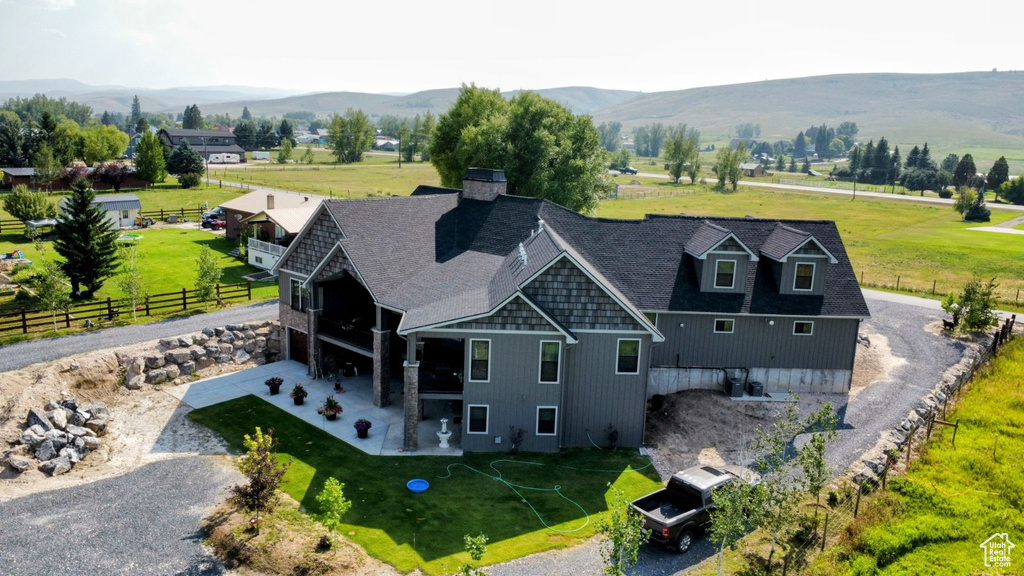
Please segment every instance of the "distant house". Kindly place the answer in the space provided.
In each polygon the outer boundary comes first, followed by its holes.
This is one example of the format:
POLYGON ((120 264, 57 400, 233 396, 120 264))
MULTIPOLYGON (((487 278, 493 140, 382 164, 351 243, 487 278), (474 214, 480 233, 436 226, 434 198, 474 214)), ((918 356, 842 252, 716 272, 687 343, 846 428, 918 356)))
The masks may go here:
POLYGON ((376 135, 373 147, 374 149, 384 151, 390 151, 392 152, 397 151, 400 143, 398 139, 390 136, 382 135, 376 135))
MULTIPOLYGON (((99 206, 105 215, 111 229, 129 228, 133 226, 141 210, 141 201, 135 194, 114 194, 110 195, 97 196, 91 204, 99 206)), ((62 211, 69 199, 65 198, 59 202, 59 206, 62 211)))
POLYGON ((319 205, 319 203, 307 202, 297 207, 266 209, 242 220, 240 225, 250 227, 251 235, 248 240, 246 253, 248 262, 252 266, 266 270, 273 268, 287 247, 302 228, 319 205))
POLYGON ((180 145, 181 141, 187 140, 190 146, 199 152, 206 162, 212 154, 237 154, 241 162, 245 162, 245 150, 237 145, 235 135, 227 130, 165 129, 161 129, 157 134, 167 153, 180 145))
POLYGON ((767 176, 767 173, 762 165, 757 163, 741 163, 740 168, 746 177, 762 177, 767 176))
POLYGON ((318 139, 318 144, 325 145, 329 144, 329 130, 321 128, 316 130, 316 134, 318 139))
POLYGON ((243 226, 243 221, 261 212, 278 209, 293 208, 308 206, 316 206, 324 198, 318 195, 281 192, 271 192, 264 190, 257 190, 250 193, 221 204, 220 206, 225 209, 226 237, 236 239, 240 237, 243 226))
MULTIPOLYGON (((35 172, 34 168, 28 167, 26 168, 0 168, 3 174, 0 184, 1 189, 10 189, 18 185, 23 185, 36 189, 35 172)), ((94 178, 96 168, 83 168, 81 174, 88 178, 95 190, 111 190, 113 186, 94 178)), ((149 187, 150 183, 131 174, 121 183, 121 188, 130 189, 144 189, 149 187)), ((66 171, 66 175, 58 179, 52 185, 52 190, 70 190, 73 179, 78 176, 68 176, 66 171)))
POLYGON ((869 313, 835 223, 827 221, 649 215, 641 221, 590 218, 544 200, 506 195, 506 178, 501 171, 470 168, 460 190, 421 186, 408 197, 323 200, 278 261, 281 318, 287 357, 308 364, 311 374, 348 361, 372 365, 374 404, 404 403, 404 450, 417 450, 421 426, 434 431, 439 414, 452 413, 463 450, 508 450, 511 433, 519 434, 523 451, 546 451, 594 445, 642 446, 647 398, 691 388, 723 389, 736 396, 746 381, 753 396, 767 392, 844 393, 850 390, 860 322, 869 313))

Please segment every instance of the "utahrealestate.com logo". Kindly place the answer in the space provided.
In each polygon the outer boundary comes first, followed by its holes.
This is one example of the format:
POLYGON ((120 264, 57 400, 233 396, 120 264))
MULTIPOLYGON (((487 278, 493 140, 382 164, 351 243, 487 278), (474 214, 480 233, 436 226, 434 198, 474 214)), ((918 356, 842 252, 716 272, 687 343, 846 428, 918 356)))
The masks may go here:
POLYGON ((1009 568, 1011 565, 1011 551, 1015 546, 1010 540, 1007 533, 995 533, 979 545, 984 551, 986 567, 1009 568))

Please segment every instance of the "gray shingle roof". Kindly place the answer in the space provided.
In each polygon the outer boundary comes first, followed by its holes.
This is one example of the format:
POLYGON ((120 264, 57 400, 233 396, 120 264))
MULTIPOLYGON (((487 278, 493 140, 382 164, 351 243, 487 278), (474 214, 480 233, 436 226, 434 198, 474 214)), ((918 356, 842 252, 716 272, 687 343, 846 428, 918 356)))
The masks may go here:
POLYGON ((0 171, 12 177, 33 177, 35 173, 34 167, 1 167, 0 171))
POLYGON ((697 229, 686 244, 686 252, 696 257, 701 257, 717 245, 727 238, 731 234, 728 230, 705 220, 703 224, 697 229))
POLYGON ((235 135, 231 132, 227 130, 208 130, 186 129, 163 129, 168 135, 175 138, 186 137, 214 137, 235 138, 235 135))

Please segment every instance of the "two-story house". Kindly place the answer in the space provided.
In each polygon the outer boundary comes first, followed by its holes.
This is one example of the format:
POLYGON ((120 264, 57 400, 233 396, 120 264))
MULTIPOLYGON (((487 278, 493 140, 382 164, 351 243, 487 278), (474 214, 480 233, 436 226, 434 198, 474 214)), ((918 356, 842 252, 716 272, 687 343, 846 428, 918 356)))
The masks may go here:
POLYGON ((204 161, 208 161, 212 154, 238 154, 240 162, 246 163, 245 150, 237 145, 235 135, 229 130, 170 129, 169 129, 161 129, 157 133, 167 155, 184 140, 188 141, 190 146, 201 154, 204 161))
POLYGON ((281 323, 286 328, 288 357, 311 364, 311 375, 326 356, 343 351, 372 359, 375 404, 388 404, 393 385, 400 386, 405 418, 405 449, 417 449, 417 429, 425 402, 449 402, 461 415, 464 450, 507 450, 509 435, 523 430, 522 449, 546 451, 608 443, 609 431, 616 432, 618 446, 641 446, 648 396, 684 389, 722 387, 729 372, 762 382, 769 391, 844 392, 850 388, 859 322, 869 314, 836 227, 833 222, 648 215, 643 221, 589 218, 544 200, 506 195, 501 171, 470 169, 462 190, 420 187, 409 197, 324 200, 278 261, 281 323))

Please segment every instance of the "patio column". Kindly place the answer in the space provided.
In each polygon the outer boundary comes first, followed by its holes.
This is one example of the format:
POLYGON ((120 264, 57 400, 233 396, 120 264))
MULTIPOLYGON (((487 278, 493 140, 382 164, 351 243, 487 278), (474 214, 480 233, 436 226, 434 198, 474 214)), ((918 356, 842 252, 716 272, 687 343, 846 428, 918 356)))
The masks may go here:
POLYGON ((382 407, 390 405, 390 330, 372 329, 373 337, 373 406, 382 407))
POLYGON ((320 309, 309 308, 306 312, 307 316, 307 345, 308 375, 312 378, 317 378, 320 367, 319 362, 321 350, 321 343, 317 336, 317 320, 321 312, 320 309))
POLYGON ((418 377, 419 363, 415 361, 415 355, 410 360, 405 362, 404 377, 404 440, 403 447, 405 451, 413 451, 418 450, 418 441, 417 430, 420 413, 420 405, 418 393, 418 377))

